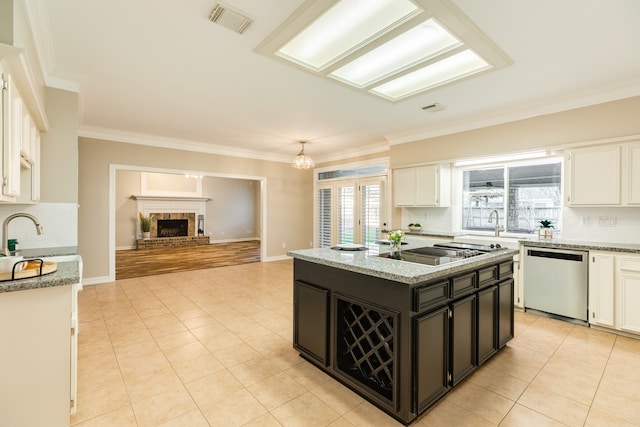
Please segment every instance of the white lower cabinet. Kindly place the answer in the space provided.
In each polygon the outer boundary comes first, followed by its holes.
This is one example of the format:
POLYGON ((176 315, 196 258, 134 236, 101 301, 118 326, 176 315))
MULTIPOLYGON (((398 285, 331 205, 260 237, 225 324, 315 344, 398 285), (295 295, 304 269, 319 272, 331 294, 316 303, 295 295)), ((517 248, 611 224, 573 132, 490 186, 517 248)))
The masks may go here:
POLYGON ((629 333, 640 334, 640 311, 638 307, 640 303, 640 255, 615 252, 597 251, 590 251, 589 278, 589 322, 594 325, 610 328, 629 333))
POLYGON ((62 285, 49 287, 0 293, 0 426, 25 427, 42 426, 59 427, 68 426, 70 421, 70 410, 75 406, 75 371, 77 367, 74 345, 77 339, 76 331, 71 329, 72 319, 77 318, 77 313, 74 313, 75 300, 78 289, 78 285, 62 285))
POLYGON ((609 252, 589 251, 589 270, 588 274, 589 280, 589 323, 607 327, 615 327, 615 304, 614 300, 615 292, 614 286, 615 276, 615 256, 613 252, 609 252))
POLYGON ((619 262, 616 274, 616 281, 618 293, 617 303, 618 321, 618 326, 620 330, 634 333, 640 333, 640 256, 622 255, 617 257, 619 262))

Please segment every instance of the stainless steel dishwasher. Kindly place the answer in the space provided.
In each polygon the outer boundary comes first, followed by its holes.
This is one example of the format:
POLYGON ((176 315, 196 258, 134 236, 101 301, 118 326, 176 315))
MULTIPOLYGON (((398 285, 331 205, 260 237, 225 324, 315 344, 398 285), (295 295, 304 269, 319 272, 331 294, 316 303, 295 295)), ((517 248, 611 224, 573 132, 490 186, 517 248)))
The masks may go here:
POLYGON ((588 251, 583 251, 525 246, 524 269, 524 302, 525 310, 535 310, 543 313, 580 321, 586 323, 588 319, 588 251))

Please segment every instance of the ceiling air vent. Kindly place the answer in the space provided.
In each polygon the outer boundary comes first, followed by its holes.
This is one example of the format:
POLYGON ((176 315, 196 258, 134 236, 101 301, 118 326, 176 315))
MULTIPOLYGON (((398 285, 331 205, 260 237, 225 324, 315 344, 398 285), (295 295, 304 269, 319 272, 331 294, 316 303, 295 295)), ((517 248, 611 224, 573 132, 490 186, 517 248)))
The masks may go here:
POLYGON ((209 15, 209 20, 215 23, 219 24, 240 34, 242 34, 252 25, 254 21, 240 12, 232 9, 227 6, 217 3, 209 15))
POLYGON ((445 108, 445 106, 439 103, 436 103, 422 107, 422 110, 431 112, 432 113, 438 112, 444 110, 445 108))

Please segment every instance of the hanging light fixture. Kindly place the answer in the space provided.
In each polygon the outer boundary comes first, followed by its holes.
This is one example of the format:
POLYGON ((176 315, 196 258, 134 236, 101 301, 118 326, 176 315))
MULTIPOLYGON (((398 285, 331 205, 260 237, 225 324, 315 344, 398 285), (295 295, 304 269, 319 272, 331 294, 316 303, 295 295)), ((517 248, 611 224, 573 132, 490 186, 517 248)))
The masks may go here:
POLYGON ((304 153, 304 145, 307 141, 299 141, 302 145, 301 151, 297 155, 294 160, 292 164, 293 167, 299 169, 310 169, 314 167, 314 163, 310 156, 309 156, 304 153))

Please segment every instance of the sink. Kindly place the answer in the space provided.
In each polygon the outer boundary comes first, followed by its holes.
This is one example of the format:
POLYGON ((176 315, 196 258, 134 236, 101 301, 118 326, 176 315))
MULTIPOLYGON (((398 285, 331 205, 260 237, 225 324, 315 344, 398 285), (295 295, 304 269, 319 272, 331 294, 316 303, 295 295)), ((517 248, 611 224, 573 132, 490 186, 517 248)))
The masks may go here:
POLYGON ((454 242, 466 243, 481 244, 483 245, 500 244, 502 247, 512 249, 519 249, 520 245, 518 238, 506 237, 484 236, 472 235, 454 236, 454 242))

